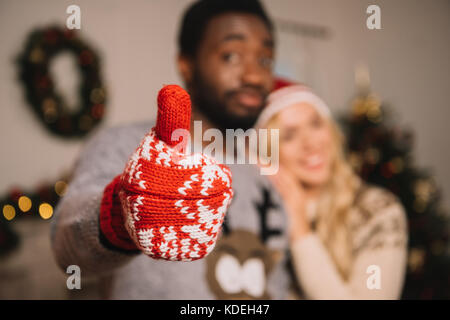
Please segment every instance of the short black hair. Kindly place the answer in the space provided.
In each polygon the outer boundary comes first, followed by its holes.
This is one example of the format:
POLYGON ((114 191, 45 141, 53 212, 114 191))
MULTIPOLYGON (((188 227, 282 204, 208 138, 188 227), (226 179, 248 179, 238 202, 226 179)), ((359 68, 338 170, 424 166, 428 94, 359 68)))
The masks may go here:
POLYGON ((178 36, 178 44, 180 53, 189 57, 194 57, 196 53, 199 44, 202 39, 205 29, 209 21, 214 17, 221 14, 229 12, 247 13, 256 15, 263 20, 270 32, 273 32, 273 26, 262 5, 259 0, 199 0, 189 7, 184 14, 178 36))

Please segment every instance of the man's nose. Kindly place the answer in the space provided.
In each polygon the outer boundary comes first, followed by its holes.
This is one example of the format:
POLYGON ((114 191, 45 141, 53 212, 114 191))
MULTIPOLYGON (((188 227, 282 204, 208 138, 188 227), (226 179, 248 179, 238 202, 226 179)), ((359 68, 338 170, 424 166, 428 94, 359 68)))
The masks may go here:
POLYGON ((243 67, 242 80, 243 84, 260 86, 264 84, 265 79, 267 76, 263 69, 253 58, 252 60, 246 62, 244 68, 243 67))

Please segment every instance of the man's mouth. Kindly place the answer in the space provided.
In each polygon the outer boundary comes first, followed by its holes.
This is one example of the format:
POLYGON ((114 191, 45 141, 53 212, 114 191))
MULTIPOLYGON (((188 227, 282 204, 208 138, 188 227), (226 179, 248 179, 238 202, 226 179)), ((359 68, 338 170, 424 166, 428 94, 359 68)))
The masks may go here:
POLYGON ((260 108, 263 104, 263 96, 259 93, 253 90, 244 90, 236 92, 235 97, 238 103, 243 106, 249 108, 260 108))

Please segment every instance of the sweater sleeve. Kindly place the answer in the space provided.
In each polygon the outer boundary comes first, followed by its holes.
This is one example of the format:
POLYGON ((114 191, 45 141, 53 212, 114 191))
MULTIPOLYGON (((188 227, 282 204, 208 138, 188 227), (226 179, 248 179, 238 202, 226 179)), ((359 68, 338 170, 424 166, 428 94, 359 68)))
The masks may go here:
POLYGON ((70 181, 66 195, 62 198, 55 211, 51 228, 51 238, 52 248, 57 262, 64 271, 70 265, 78 265, 84 275, 105 274, 126 263, 138 254, 138 251, 122 250, 110 244, 100 230, 99 217, 100 207, 105 188, 116 176, 122 172, 131 151, 129 146, 135 147, 133 138, 130 142, 130 133, 120 128, 104 130, 92 137, 85 146, 76 164, 72 180, 70 181))
POLYGON ((363 223, 360 223, 352 237, 353 247, 353 261, 348 280, 344 281, 337 269, 330 255, 317 234, 311 233, 299 239, 291 244, 293 263, 297 278, 307 298, 312 299, 396 299, 400 297, 404 279, 407 255, 407 242, 406 219, 402 206, 395 201, 375 210, 374 214, 363 223))

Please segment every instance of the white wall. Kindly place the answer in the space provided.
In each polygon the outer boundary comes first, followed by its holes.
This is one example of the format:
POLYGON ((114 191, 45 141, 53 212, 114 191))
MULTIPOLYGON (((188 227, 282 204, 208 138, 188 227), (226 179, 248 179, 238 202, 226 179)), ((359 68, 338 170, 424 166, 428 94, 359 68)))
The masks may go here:
MULTIPOLYGON (((57 22, 65 25, 67 6, 75 3, 81 7, 82 35, 89 42, 102 54, 103 74, 109 92, 106 118, 102 125, 106 126, 154 117, 156 111, 154 103, 157 92, 164 83, 179 82, 174 64, 176 48, 175 36, 178 24, 178 20, 186 1, 109 1, 105 0, 87 1, 60 1, 52 0, 31 1, 19 0, 10 1, 0 0, 0 33, 1 37, 0 54, 0 141, 0 194, 13 185, 32 188, 41 181, 54 181, 66 170, 70 169, 81 147, 81 142, 64 140, 50 135, 30 111, 24 99, 22 87, 18 85, 16 67, 12 62, 15 56, 22 50, 27 35, 34 28, 57 22)), ((67 64, 62 63, 57 74, 64 77, 67 64)))
MULTIPOLYGON (((450 2, 446 0, 420 0, 372 1, 360 0, 265 0, 266 7, 273 18, 279 18, 328 27, 332 36, 327 40, 279 36, 281 50, 298 47, 301 79, 310 83, 319 92, 335 111, 344 111, 354 92, 354 67, 357 62, 364 61, 370 67, 373 89, 395 108, 400 123, 412 127, 416 135, 415 155, 420 165, 432 168, 440 185, 444 188, 446 203, 450 204, 450 152, 447 141, 450 92, 450 2), (381 7, 382 30, 368 30, 365 23, 367 6, 374 3, 381 7)), ((189 2, 180 0, 126 1, 113 0, 51 1, 0 0, 0 151, 0 194, 13 185, 32 188, 41 180, 53 181, 65 170, 70 169, 82 144, 50 136, 35 118, 23 99, 23 91, 17 81, 17 67, 11 62, 22 48, 27 35, 33 28, 55 22, 65 23, 67 5, 78 4, 82 11, 82 35, 103 54, 103 73, 109 92, 109 102, 104 126, 131 122, 154 117, 156 111, 154 102, 157 91, 163 84, 180 83, 174 63, 176 51, 176 33, 182 11, 189 2)), ((62 63, 57 73, 64 78, 67 66, 62 63)), ((285 57, 287 52, 280 52, 278 56, 285 57)))

